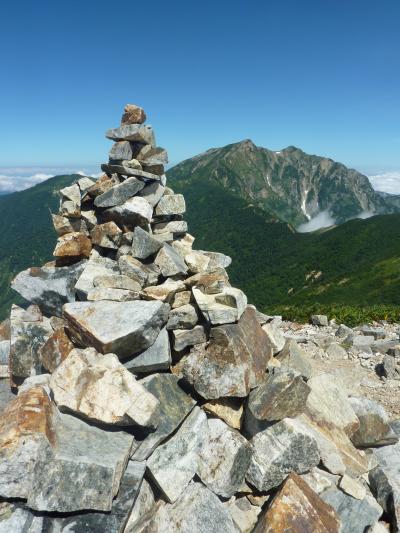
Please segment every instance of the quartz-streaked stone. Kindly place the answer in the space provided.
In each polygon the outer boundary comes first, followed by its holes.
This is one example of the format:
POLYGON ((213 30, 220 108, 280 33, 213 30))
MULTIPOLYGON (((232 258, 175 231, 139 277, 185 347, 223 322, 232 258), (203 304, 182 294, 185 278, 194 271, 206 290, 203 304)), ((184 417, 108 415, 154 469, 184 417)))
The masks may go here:
POLYGON ((155 139, 153 130, 150 125, 134 124, 124 124, 119 127, 107 130, 106 135, 107 138, 112 140, 119 141, 123 140, 139 142, 139 143, 148 144, 155 146, 155 139))
POLYGON ((262 326, 268 337, 273 350, 273 355, 275 355, 281 351, 284 348, 286 340, 281 331, 275 324, 271 323, 267 323, 262 326))
POLYGON ((373 497, 368 494, 364 499, 359 500, 335 488, 330 488, 320 494, 321 499, 335 509, 341 521, 342 526, 340 530, 343 533, 364 533, 368 527, 376 522, 382 514, 382 509, 373 497))
POLYGON ((207 338, 203 325, 197 325, 193 328, 188 330, 186 329, 180 329, 172 330, 172 338, 174 350, 179 352, 190 346, 194 346, 206 342, 207 338))
POLYGON ((330 473, 317 467, 311 469, 308 473, 301 475, 301 477, 318 495, 328 488, 337 486, 340 479, 340 476, 336 475, 330 473))
POLYGON ((90 290, 87 295, 87 301, 103 301, 107 300, 120 302, 136 300, 140 298, 140 291, 132 291, 124 289, 114 288, 108 288, 96 287, 90 290))
POLYGON ((258 517, 262 509, 258 506, 252 505, 248 499, 244 496, 237 498, 233 497, 223 505, 228 509, 238 533, 251 533, 256 525, 258 517))
POLYGON ((153 209, 146 199, 139 196, 135 196, 116 206, 109 208, 104 211, 104 217, 109 220, 115 221, 119 223, 132 225, 149 223, 152 219, 153 209))
POLYGON ((301 374, 293 370, 282 367, 271 372, 264 383, 251 391, 247 404, 247 408, 255 418, 259 420, 276 421, 288 417, 294 417, 301 413, 305 410, 307 399, 310 392, 310 388, 304 381, 301 374))
MULTIPOLYGON (((67 414, 60 414, 56 427, 56 445, 41 452, 34 466, 33 481, 28 496, 27 505, 32 509, 40 511, 71 513, 84 510, 111 511, 113 498, 117 495, 124 469, 134 442, 133 437, 127 433, 106 431, 90 425, 79 419, 67 414)), ((31 395, 31 390, 26 393, 31 395)))
POLYGON ((158 285, 152 285, 145 288, 143 292, 145 298, 151 300, 157 300, 169 303, 172 299, 174 295, 181 291, 185 290, 185 285, 183 281, 179 280, 174 280, 168 277, 166 281, 158 285))
POLYGON ((116 185, 108 190, 102 194, 96 197, 94 201, 95 206, 102 208, 107 208, 116 206, 123 203, 135 195, 144 188, 144 182, 134 177, 130 177, 121 183, 116 185))
POLYGON ((177 234, 182 234, 187 232, 188 228, 187 222, 182 220, 171 220, 173 221, 155 223, 153 226, 153 231, 155 235, 160 234, 168 233, 177 234))
POLYGON ((145 438, 131 457, 135 460, 142 461, 148 458, 157 446, 165 440, 181 423, 193 408, 196 402, 182 390, 178 383, 178 378, 171 374, 152 374, 139 382, 160 401, 160 422, 156 430, 145 438))
POLYGON ((337 382, 331 374, 326 373, 315 376, 307 382, 311 390, 307 400, 307 411, 314 419, 326 424, 335 426, 343 430, 347 435, 351 436, 359 427, 360 423, 353 409, 345 391, 337 382))
POLYGON ((202 448, 203 443, 207 438, 207 418, 204 412, 199 407, 195 407, 179 428, 175 435, 164 444, 158 447, 147 461, 147 467, 152 477, 168 501, 172 503, 176 501, 182 494, 193 477, 196 473, 199 463, 199 454, 202 448))
POLYGON ((85 266, 86 261, 82 261, 71 266, 61 267, 46 266, 42 267, 32 267, 18 274, 11 284, 12 288, 28 301, 38 305, 45 314, 61 316, 63 303, 75 301, 75 296, 74 287, 85 266))
POLYGON ((162 246, 162 243, 153 237, 147 232, 138 226, 134 230, 132 242, 132 248, 131 252, 133 257, 140 259, 146 259, 150 256, 155 254, 159 251, 162 246))
POLYGON ((103 224, 97 225, 92 229, 90 234, 93 244, 105 248, 117 250, 121 242, 122 234, 122 230, 113 222, 108 222, 103 224))
POLYGON ((388 416, 384 408, 373 400, 361 397, 350 397, 349 399, 351 406, 357 417, 360 423, 359 427, 351 437, 352 442, 358 447, 370 447, 394 444, 399 440, 397 436, 390 426, 388 416))
POLYGON ((351 477, 345 474, 341 478, 338 486, 347 494, 359 500, 363 500, 366 495, 366 487, 362 483, 351 477))
POLYGON ((136 425, 144 427, 156 427, 158 423, 159 409, 159 401, 141 385, 129 371, 122 365, 114 354, 101 355, 92 348, 84 350, 74 349, 52 375, 50 384, 55 401, 60 408, 68 409, 92 420, 108 424, 125 425, 136 425))
POLYGON ((283 349, 276 357, 280 363, 293 369, 299 372, 307 379, 311 377, 311 365, 307 355, 298 345, 297 342, 288 338, 283 349))
POLYGON ((193 328, 197 324, 198 318, 196 310, 193 305, 188 304, 175 309, 171 310, 167 324, 167 329, 186 329, 193 328))
POLYGON ((117 497, 113 501, 110 513, 90 512, 85 512, 69 516, 59 517, 43 516, 44 526, 43 531, 48 531, 61 533, 80 532, 96 532, 119 533, 124 530, 124 527, 128 520, 132 505, 139 493, 139 488, 141 485, 145 468, 145 463, 135 462, 129 461, 122 477, 117 497))
POLYGON ((301 533, 338 533, 342 531, 340 517, 333 508, 319 497, 307 484, 301 477, 293 473, 291 473, 275 496, 270 506, 263 512, 257 525, 254 529, 254 533, 276 533, 280 532, 301 533))
POLYGON ((252 453, 252 447, 248 441, 237 431, 233 429, 216 417, 207 421, 208 429, 208 436, 201 449, 198 470, 198 475, 208 488, 220 496, 229 498, 236 493, 244 481, 246 473, 250 464, 252 453))
POLYGON ((246 397, 252 389, 264 381, 268 362, 272 354, 267 336, 259 324, 254 309, 248 307, 237 324, 229 324, 216 327, 211 329, 210 340, 208 347, 196 347, 187 358, 183 367, 183 374, 201 396, 206 399, 215 399, 228 396, 246 397))
POLYGON ((155 259, 155 263, 160 269, 161 273, 164 277, 168 277, 178 275, 183 275, 187 274, 187 268, 185 263, 181 256, 168 244, 164 244, 164 245, 159 251, 155 259))
POLYGON ((153 344, 143 352, 131 359, 123 363, 128 370, 134 373, 138 373, 155 372, 161 370, 168 370, 171 364, 171 353, 169 340, 169 336, 167 330, 163 328, 153 344))
POLYGON ((181 498, 172 504, 164 504, 160 502, 155 507, 153 512, 149 515, 144 515, 136 524, 134 533, 173 533, 177 532, 182 533, 238 533, 234 524, 229 511, 223 504, 218 497, 202 484, 197 482, 191 482, 187 488, 181 498))
MULTIPOLYGON (((75 290, 78 297, 83 300, 87 298, 87 294, 94 288, 94 280, 100 276, 112 275, 119 272, 117 263, 114 261, 99 262, 90 258, 90 260, 86 262, 82 271, 75 284, 75 290)), ((76 298, 69 300, 71 303, 76 298)))
POLYGON ((10 322, 11 337, 10 346, 9 368, 12 376, 19 378, 25 378, 40 372, 41 363, 40 358, 40 351, 52 333, 52 329, 48 320, 42 316, 39 310, 36 306, 31 306, 27 311, 13 304, 11 309, 10 322))
POLYGON ((246 477, 247 481, 261 491, 266 491, 278 486, 291 471, 300 474, 306 472, 319 463, 320 457, 316 440, 300 427, 292 419, 286 418, 254 436, 251 441, 254 451, 246 477))
POLYGON ((240 430, 243 414, 243 404, 235 398, 222 398, 217 400, 212 400, 202 405, 202 408, 207 412, 221 419, 232 428, 240 430))
POLYGON ((241 290, 236 288, 226 287, 223 292, 215 295, 204 294, 200 289, 193 287, 192 291, 196 302, 202 313, 205 319, 213 325, 225 324, 237 322, 243 314, 247 304, 247 298, 241 290))
POLYGON ((141 288, 140 284, 129 277, 124 275, 116 274, 109 274, 105 275, 101 275, 97 276, 93 279, 93 283, 94 287, 108 288, 117 289, 122 289, 135 292, 140 292, 141 288))
POLYGON ((179 215, 185 213, 186 207, 184 197, 182 194, 175 194, 171 195, 164 195, 159 201, 155 210, 155 215, 159 216, 174 215, 179 215))
POLYGON ((136 524, 140 519, 144 515, 150 512, 154 506, 156 502, 154 494, 150 484, 144 478, 130 514, 127 521, 125 528, 124 533, 135 533, 136 524))
POLYGON ((156 339, 161 329, 166 323, 170 305, 155 301, 148 302, 144 301, 115 302, 111 301, 101 302, 77 302, 64 305, 64 314, 74 332, 84 345, 95 347, 100 353, 115 353, 118 357, 126 358, 151 346, 156 339))

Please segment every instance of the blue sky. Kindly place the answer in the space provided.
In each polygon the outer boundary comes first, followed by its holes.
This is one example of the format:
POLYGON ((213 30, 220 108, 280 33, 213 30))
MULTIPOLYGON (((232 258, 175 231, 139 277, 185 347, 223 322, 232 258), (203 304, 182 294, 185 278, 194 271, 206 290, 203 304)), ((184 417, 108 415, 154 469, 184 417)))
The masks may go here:
POLYGON ((143 2, 120 0, 116 2, 98 0, 62 1, 24 0, 2 4, 0 111, 0 176, 47 175, 60 168, 93 171, 107 158, 109 143, 104 137, 105 130, 118 124, 124 103, 131 102, 143 105, 156 131, 158 142, 169 150, 171 162, 175 163, 209 148, 249 138, 257 144, 276 150, 294 144, 308 152, 328 156, 369 174, 400 176, 400 2, 396 0, 303 0, 279 2, 264 0, 163 1, 143 2))

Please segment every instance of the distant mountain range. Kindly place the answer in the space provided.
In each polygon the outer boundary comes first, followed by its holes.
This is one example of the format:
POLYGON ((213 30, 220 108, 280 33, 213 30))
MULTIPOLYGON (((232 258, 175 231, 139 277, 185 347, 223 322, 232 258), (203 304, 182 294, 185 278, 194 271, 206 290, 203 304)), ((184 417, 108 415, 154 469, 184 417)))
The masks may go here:
MULTIPOLYGON (((328 159, 309 155, 292 146, 279 153, 256 147, 250 140, 221 148, 213 149, 177 165, 167 172, 169 185, 186 196, 189 230, 196 236, 195 247, 225 252, 233 258, 230 275, 235 285, 240 286, 259 308, 268 311, 279 305, 341 304, 364 305, 383 304, 400 305, 400 213, 400 197, 374 191, 366 176, 328 159), (297 233, 294 227, 321 211, 329 212, 339 225, 331 229, 305 234, 297 233), (346 220, 367 211, 393 214, 373 216, 367 220, 346 220)), ((81 176, 67 175, 52 178, 29 189, 0 197, 0 319, 5 317, 11 304, 17 297, 9 287, 12 277, 23 269, 51 259, 56 238, 49 213, 58 209, 57 190, 70 184, 81 176)))
POLYGON ((338 224, 361 215, 368 216, 372 214, 387 214, 400 211, 400 196, 394 196, 376 192, 366 176, 328 158, 307 154, 300 149, 292 146, 277 152, 256 146, 250 139, 223 147, 212 149, 177 165, 169 172, 175 181, 182 182, 207 179, 221 186, 227 191, 234 193, 270 214, 297 227, 322 212, 326 212, 338 224))

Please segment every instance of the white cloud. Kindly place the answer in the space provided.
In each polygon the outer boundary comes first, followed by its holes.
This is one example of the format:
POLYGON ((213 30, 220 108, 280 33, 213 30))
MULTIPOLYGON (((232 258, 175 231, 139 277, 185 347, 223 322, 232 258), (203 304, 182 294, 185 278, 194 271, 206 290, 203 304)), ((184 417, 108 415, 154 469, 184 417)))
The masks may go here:
POLYGON ((92 169, 82 169, 77 171, 76 168, 66 167, 9 167, 5 168, 0 168, 0 193, 9 193, 24 190, 48 179, 56 175, 69 174, 78 174, 84 176, 90 176, 97 178, 101 176, 103 172, 97 172, 92 169))
POLYGON ((388 193, 395 194, 400 194, 400 172, 389 172, 385 173, 368 176, 370 181, 375 190, 388 193))
POLYGON ((332 217, 328 211, 323 211, 317 214, 317 215, 307 222, 300 225, 296 230, 301 233, 315 231, 315 230, 331 226, 335 224, 335 220, 332 217))

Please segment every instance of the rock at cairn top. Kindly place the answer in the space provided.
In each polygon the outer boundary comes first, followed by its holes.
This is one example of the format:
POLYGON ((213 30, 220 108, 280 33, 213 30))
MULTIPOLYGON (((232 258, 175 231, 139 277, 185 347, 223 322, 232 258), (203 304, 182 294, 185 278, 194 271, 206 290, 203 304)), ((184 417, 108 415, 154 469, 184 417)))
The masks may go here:
MULTIPOLYGON (((312 375, 310 361, 294 341, 279 337, 272 324, 261 327, 260 315, 239 288, 231 287, 226 269, 232 261, 225 254, 193 249, 194 240, 183 217, 186 209, 185 198, 167 187, 164 165, 169 161, 166 150, 156 145, 153 128, 145 124, 146 114, 138 105, 126 105, 120 124, 105 134, 113 143, 99 180, 85 177, 60 191, 60 211, 51 216, 57 236, 53 263, 19 273, 12 285, 31 305, 26 309, 14 305, 9 321, 0 327, 0 441, 0 532, 152 533, 236 533, 293 531, 331 533, 339 531, 342 516, 355 517, 373 499, 367 488, 358 492, 362 501, 346 495, 345 511, 307 483, 319 463, 336 475, 328 490, 365 486, 363 476, 378 463, 354 447, 397 442, 381 412, 376 423, 376 409, 353 398, 352 403, 324 377, 312 375), (367 426, 372 418, 382 431, 374 441, 367 426), (10 374, 10 382, 5 378, 4 367, 10 374)), ((395 493, 395 480, 384 485, 395 493)), ((394 464, 398 448, 391 446, 394 464)), ((381 507, 375 502, 373 517, 377 512, 381 507)), ((383 498, 399 498, 385 492, 383 498)))

